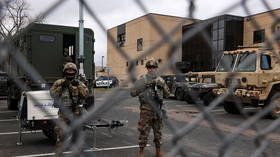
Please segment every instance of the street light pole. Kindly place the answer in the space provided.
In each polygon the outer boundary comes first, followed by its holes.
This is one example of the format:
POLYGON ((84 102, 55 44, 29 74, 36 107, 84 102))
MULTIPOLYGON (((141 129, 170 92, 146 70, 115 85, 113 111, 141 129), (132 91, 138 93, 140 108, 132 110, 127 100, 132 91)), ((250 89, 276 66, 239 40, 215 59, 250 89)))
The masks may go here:
POLYGON ((79 71, 79 75, 82 75, 80 76, 85 77, 84 70, 84 66, 83 68, 84 64, 84 28, 83 11, 83 0, 80 0, 79 3, 79 59, 78 57, 80 67, 79 71))
POLYGON ((103 62, 104 56, 102 56, 102 71, 104 67, 103 66, 103 62))

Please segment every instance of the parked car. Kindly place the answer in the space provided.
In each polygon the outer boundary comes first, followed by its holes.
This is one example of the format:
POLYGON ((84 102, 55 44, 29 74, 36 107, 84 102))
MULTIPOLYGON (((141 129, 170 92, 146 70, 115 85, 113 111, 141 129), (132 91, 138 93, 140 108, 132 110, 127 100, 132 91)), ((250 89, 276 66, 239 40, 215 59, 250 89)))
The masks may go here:
POLYGON ((8 78, 7 73, 4 72, 0 72, 0 96, 7 96, 7 80, 8 78))
POLYGON ((100 88, 113 87, 117 87, 119 84, 119 80, 114 76, 102 76, 98 77, 95 81, 94 79, 94 87, 100 88))

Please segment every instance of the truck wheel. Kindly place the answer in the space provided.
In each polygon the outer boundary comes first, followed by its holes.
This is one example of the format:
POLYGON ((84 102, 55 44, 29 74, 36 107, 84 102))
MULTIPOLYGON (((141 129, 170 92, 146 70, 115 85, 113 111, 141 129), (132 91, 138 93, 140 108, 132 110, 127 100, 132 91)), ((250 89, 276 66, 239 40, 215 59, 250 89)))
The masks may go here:
MULTIPOLYGON (((195 103, 194 100, 193 101, 191 94, 190 96, 190 92, 186 92, 184 95, 184 100, 189 104, 194 104, 195 103)), ((194 92, 193 93, 194 95, 194 92)))
POLYGON ((224 107, 224 108, 227 113, 234 114, 240 114, 240 112, 238 108, 234 102, 225 102, 223 103, 224 107))
POLYGON ((181 102, 184 98, 184 94, 182 89, 180 88, 178 88, 175 93, 175 96, 177 100, 181 100, 181 102))
POLYGON ((20 100, 16 99, 8 98, 7 101, 7 105, 9 110, 18 110, 18 101, 20 100))
POLYGON ((270 113, 269 117, 273 118, 271 119, 276 119, 280 117, 280 92, 277 92, 275 93, 269 98, 267 106, 268 105, 273 105, 273 109, 270 113))

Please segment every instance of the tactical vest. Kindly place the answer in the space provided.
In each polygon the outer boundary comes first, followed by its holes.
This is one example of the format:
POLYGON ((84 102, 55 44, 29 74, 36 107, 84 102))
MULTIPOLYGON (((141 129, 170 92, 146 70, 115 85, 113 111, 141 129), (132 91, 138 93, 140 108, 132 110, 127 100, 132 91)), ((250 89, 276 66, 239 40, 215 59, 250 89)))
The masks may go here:
MULTIPOLYGON (((157 86, 152 86, 154 87, 149 87, 144 90, 144 91, 139 94, 139 100, 141 104, 141 109, 149 110, 153 110, 153 107, 150 105, 149 100, 151 100, 156 103, 154 104, 160 105, 160 100, 162 103, 163 97, 163 89, 161 89, 157 86)), ((157 78, 158 77, 152 78, 150 78, 147 73, 146 75, 143 75, 143 79, 144 83, 148 83, 157 78)))
POLYGON ((62 102, 64 106, 69 107, 74 106, 72 105, 77 105, 79 102, 79 94, 78 87, 74 86, 70 86, 67 88, 63 89, 61 96, 62 102))

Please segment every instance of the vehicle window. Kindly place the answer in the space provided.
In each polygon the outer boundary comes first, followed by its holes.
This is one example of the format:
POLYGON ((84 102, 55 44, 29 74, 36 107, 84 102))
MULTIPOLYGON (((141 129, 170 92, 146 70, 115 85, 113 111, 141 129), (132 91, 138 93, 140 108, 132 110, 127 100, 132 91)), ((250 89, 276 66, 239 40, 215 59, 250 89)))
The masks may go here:
POLYGON ((236 58, 237 55, 235 54, 224 54, 221 59, 216 71, 219 72, 231 72, 233 68, 236 58))
POLYGON ((261 69, 264 70, 271 70, 272 69, 271 64, 271 59, 269 55, 261 55, 261 69))
POLYGON ((100 81, 103 80, 103 77, 100 77, 96 80, 100 81))
POLYGON ((237 62, 235 69, 236 72, 252 72, 256 70, 256 55, 257 57, 256 53, 247 52, 242 54, 241 53, 238 57, 237 62))
POLYGON ((49 42, 54 42, 55 41, 55 37, 50 35, 40 35, 39 39, 40 37, 40 41, 49 42))

